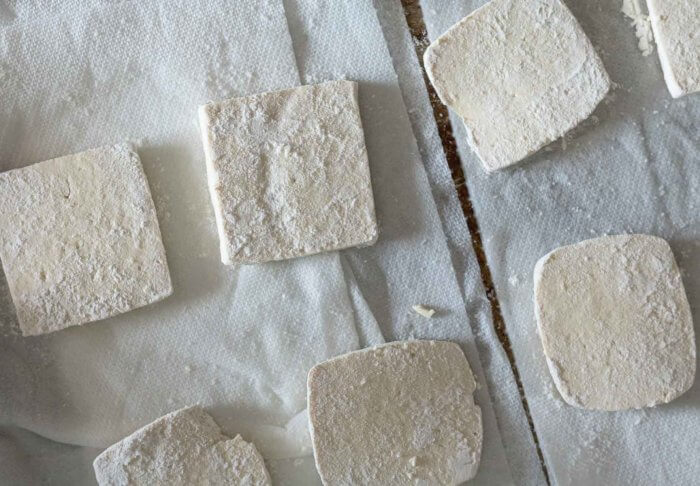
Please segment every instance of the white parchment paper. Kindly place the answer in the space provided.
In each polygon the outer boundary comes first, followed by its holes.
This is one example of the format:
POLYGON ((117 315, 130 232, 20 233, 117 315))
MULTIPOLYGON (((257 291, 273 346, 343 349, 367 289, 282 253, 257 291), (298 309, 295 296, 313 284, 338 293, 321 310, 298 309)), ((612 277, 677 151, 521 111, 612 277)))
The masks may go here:
MULTIPOLYGON (((694 95, 673 101, 665 88, 657 56, 641 56, 630 20, 620 13, 622 1, 594 0, 589 1, 565 0, 599 52, 609 73, 618 86, 589 119, 567 136, 513 169, 487 176, 467 145, 465 130, 457 117, 451 117, 481 233, 536 429, 552 481, 556 485, 696 485, 700 476, 700 388, 697 384, 673 403, 646 410, 611 413, 576 410, 562 402, 548 373, 535 325, 532 301, 532 270, 538 258, 556 247, 608 233, 641 232, 668 238, 681 268, 695 320, 696 336, 700 326, 700 97, 694 95)), ((421 0, 431 40, 437 37, 454 23, 485 2, 477 0, 440 1, 421 0)))

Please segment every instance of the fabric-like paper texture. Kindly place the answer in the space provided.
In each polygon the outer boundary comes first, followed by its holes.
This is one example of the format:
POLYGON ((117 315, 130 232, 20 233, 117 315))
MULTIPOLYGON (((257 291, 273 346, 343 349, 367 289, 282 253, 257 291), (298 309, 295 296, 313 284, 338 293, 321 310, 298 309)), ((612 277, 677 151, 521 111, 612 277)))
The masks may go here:
MULTIPOLYGON (((700 388, 696 384, 690 391, 669 404, 650 409, 610 413, 577 410, 565 404, 558 395, 546 366, 534 319, 532 274, 536 260, 554 248, 604 234, 647 233, 668 239, 682 271, 698 334, 700 291, 700 98, 694 95, 673 101, 666 89, 657 56, 644 57, 637 49, 637 40, 627 18, 620 13, 621 1, 565 1, 592 41, 616 87, 591 116, 563 140, 559 140, 512 169, 487 176, 467 145, 465 132, 457 116, 451 117, 487 256, 536 429, 553 485, 665 484, 694 485, 700 475, 697 446, 700 441, 700 388)), ((485 2, 468 0, 447 3, 436 0, 421 0, 430 38, 434 39, 454 23, 485 2)))

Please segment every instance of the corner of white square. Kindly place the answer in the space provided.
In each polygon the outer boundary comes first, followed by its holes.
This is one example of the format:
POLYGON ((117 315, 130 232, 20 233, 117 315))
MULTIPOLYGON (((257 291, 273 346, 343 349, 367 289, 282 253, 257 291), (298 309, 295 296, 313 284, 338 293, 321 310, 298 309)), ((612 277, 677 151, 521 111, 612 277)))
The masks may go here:
POLYGON ((679 270, 670 247, 664 239, 646 235, 620 235, 602 237, 559 248, 546 255, 537 263, 534 274, 536 315, 544 352, 554 382, 566 402, 580 408, 609 411, 648 407, 671 401, 689 389, 694 380, 696 355, 692 317, 679 270))
POLYGON ((492 0, 457 23, 429 46, 424 55, 426 71, 441 100, 461 117, 467 129, 470 145, 481 160, 487 172, 502 169, 518 162, 563 135, 589 116, 611 88, 610 80, 599 57, 575 18, 561 0, 492 0))
POLYGON ((0 173, 0 255, 22 334, 26 336, 46 333, 114 316, 165 298, 173 292, 154 205, 138 155, 128 144, 122 144, 91 150, 0 173))
POLYGON ((691 93, 700 92, 700 2, 696 0, 647 0, 651 23, 658 50, 659 58, 669 92, 675 98, 691 93))
POLYGON ((357 83, 349 81, 334 81, 210 103, 200 107, 199 113, 211 196, 220 238, 221 257, 224 264, 256 263, 293 258, 326 251, 374 244, 378 234, 368 161, 357 98, 357 83))

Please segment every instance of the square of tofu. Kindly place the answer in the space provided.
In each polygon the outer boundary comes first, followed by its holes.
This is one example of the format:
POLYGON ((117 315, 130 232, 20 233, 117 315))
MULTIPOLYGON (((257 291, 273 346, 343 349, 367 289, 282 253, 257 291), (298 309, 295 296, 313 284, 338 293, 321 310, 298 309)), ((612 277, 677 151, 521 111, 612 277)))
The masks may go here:
POLYGON ((660 61, 668 89, 674 98, 700 91, 700 2, 696 0, 647 0, 652 28, 657 46, 660 61))
POLYGON ((455 343, 434 341, 410 341, 392 343, 343 355, 314 366, 308 376, 308 409, 315 461, 324 485, 352 485, 459 484, 475 476, 480 460, 482 445, 481 411, 472 398, 476 383, 468 363, 460 348, 455 343))
POLYGON ((493 0, 457 23, 428 47, 424 57, 426 71, 441 100, 461 117, 469 135, 469 143, 488 171, 498 170, 514 164, 560 137, 590 115, 610 89, 610 80, 591 43, 572 14, 560 0, 493 0))
POLYGON ((117 315, 162 299, 171 294, 172 288, 154 205, 138 155, 126 144, 99 148, 0 173, 0 255, 21 330, 24 335, 37 335, 117 315))
POLYGON ((356 82, 334 81, 325 83, 231 99, 202 106, 199 112, 210 188, 220 240, 221 257, 224 264, 263 262, 287 259, 327 251, 373 244, 378 235, 367 155, 359 111, 356 82))
POLYGON ((644 235, 622 235, 597 238, 554 250, 537 263, 534 276, 536 313, 539 331, 550 372, 561 395, 567 403, 582 408, 611 411, 653 406, 671 401, 689 389, 694 380, 696 357, 694 332, 690 308, 676 263, 669 245, 661 238, 644 235))

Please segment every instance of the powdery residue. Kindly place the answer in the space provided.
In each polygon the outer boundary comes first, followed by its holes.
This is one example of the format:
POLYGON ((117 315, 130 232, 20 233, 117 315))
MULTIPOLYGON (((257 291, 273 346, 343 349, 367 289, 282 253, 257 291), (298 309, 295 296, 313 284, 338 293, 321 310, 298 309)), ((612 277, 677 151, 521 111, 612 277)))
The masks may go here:
POLYGON ((638 47, 643 56, 649 56, 653 51, 653 35, 649 16, 643 13, 639 0, 622 0, 622 5, 621 12, 631 19, 631 24, 635 29, 635 34, 638 39, 638 47))

